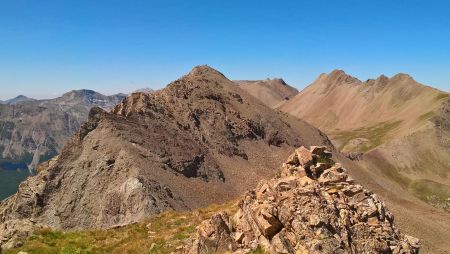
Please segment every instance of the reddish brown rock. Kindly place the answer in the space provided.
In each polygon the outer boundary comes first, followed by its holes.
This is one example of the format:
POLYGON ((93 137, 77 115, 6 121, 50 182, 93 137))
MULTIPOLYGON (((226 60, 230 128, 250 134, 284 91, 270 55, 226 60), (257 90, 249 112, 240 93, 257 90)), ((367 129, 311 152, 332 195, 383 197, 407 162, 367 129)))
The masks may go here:
POLYGON ((300 165, 304 167, 308 167, 312 165, 313 163, 313 155, 309 150, 302 146, 302 147, 299 148, 295 150, 295 152, 297 155, 298 160, 300 165))

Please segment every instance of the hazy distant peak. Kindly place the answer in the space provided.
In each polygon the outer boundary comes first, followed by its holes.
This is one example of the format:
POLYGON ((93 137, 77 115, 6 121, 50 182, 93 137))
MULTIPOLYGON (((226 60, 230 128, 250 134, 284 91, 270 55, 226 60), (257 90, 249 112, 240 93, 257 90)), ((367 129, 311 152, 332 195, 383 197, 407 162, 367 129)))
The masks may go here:
POLYGON ((121 100, 127 96, 124 94, 117 94, 109 96, 104 95, 93 90, 85 89, 78 90, 73 90, 64 94, 57 99, 60 103, 67 104, 76 104, 80 103, 90 105, 94 105, 99 106, 103 108, 109 109, 110 108, 121 100))
POLYGON ((12 105, 22 102, 29 101, 34 101, 35 99, 27 97, 23 95, 18 95, 17 97, 7 100, 2 103, 12 105))
POLYGON ((82 96, 98 94, 98 93, 92 90, 86 89, 81 89, 79 90, 73 90, 66 93, 62 95, 62 97, 75 96, 82 96))
POLYGON ((134 93, 139 93, 137 92, 146 93, 152 93, 156 91, 150 88, 140 88, 142 89, 138 89, 133 92, 134 93))

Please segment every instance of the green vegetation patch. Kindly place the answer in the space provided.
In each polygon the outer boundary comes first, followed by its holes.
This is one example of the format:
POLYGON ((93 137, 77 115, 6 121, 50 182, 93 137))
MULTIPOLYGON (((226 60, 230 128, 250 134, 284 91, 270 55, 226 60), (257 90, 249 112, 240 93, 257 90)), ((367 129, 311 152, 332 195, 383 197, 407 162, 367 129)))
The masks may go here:
POLYGON ((267 252, 260 246, 258 246, 255 250, 250 253, 252 254, 266 254, 267 252))
POLYGON ((428 203, 433 206, 446 211, 450 213, 450 186, 436 182, 431 180, 423 179, 417 180, 413 180, 404 175, 394 166, 383 159, 380 155, 375 153, 376 154, 371 154, 371 161, 376 167, 380 169, 384 176, 395 182, 396 182, 406 190, 416 197, 428 203))
POLYGON ((435 114, 435 112, 434 111, 430 111, 430 112, 425 113, 419 116, 418 119, 419 122, 428 120, 432 118, 435 114))
POLYGON ((446 93, 439 93, 435 98, 436 101, 446 98, 450 97, 450 94, 446 93))
POLYGON ((416 196, 425 201, 428 199, 426 198, 433 195, 436 196, 439 200, 446 201, 449 197, 450 199, 450 186, 432 181, 431 180, 427 180, 421 179, 423 180, 416 180, 412 182, 409 186, 410 189, 416 196))
POLYGON ((429 180, 422 179, 418 180, 412 182, 409 186, 409 190, 417 197, 422 200, 436 207, 450 212, 450 186, 429 180))
POLYGON ((143 253, 155 253, 162 254, 174 252, 179 247, 188 243, 190 238, 195 234, 197 225, 202 221, 210 217, 219 211, 224 211, 230 213, 236 212, 237 208, 232 202, 220 205, 212 205, 206 208, 184 213, 170 211, 159 214, 140 223, 129 225, 121 228, 102 230, 89 230, 66 232, 56 231, 49 229, 37 229, 32 236, 25 240, 23 246, 14 249, 4 250, 4 254, 15 254, 22 251, 32 254, 79 254, 102 253, 108 254, 143 253))
POLYGON ((382 144, 387 140, 388 134, 399 126, 403 122, 400 120, 395 121, 389 121, 378 124, 373 126, 360 128, 350 131, 345 131, 332 134, 333 139, 338 140, 341 145, 338 150, 344 149, 349 143, 352 140, 359 138, 367 139, 368 141, 356 147, 352 147, 350 152, 367 152, 378 146, 382 144))

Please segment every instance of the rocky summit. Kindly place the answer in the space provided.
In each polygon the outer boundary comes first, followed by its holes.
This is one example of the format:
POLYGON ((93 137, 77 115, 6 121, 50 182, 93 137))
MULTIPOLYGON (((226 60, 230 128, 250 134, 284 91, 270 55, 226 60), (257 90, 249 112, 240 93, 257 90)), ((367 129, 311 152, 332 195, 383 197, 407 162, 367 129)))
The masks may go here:
POLYGON ((308 149, 301 147, 283 164, 276 178, 261 181, 255 189, 246 193, 239 203, 239 209, 235 214, 217 213, 209 220, 205 221, 198 226, 197 236, 191 245, 187 246, 185 252, 190 254, 231 252, 236 253, 252 253, 259 248, 271 253, 419 253, 419 239, 403 234, 395 227, 393 216, 379 197, 355 182, 341 165, 331 160, 331 153, 327 152, 325 147, 315 147, 308 149))

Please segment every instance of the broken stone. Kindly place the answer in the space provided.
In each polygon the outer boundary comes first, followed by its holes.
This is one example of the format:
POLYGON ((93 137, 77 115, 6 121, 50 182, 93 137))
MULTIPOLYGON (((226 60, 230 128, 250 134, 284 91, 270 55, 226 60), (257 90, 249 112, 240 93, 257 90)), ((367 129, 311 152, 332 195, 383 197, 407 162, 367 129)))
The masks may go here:
POLYGON ((415 248, 419 248, 420 246, 420 240, 417 238, 407 235, 405 235, 405 237, 408 242, 411 246, 415 248))
POLYGON ((367 223, 372 226, 379 225, 379 221, 377 217, 373 216, 375 217, 369 217, 367 223))
POLYGON ((289 156, 287 162, 286 160, 286 164, 293 165, 299 165, 299 162, 298 157, 296 153, 294 153, 289 156))
POLYGON ((298 185, 302 187, 303 187, 309 184, 314 182, 314 180, 306 176, 299 178, 298 181, 298 185))
POLYGON ((244 238, 244 233, 242 232, 237 232, 235 235, 234 239, 237 243, 241 243, 244 238))
POLYGON ((293 176, 289 176, 291 177, 286 177, 279 180, 274 186, 277 191, 282 192, 288 191, 296 187, 297 185, 297 177, 293 176))
POLYGON ((313 163, 313 158, 312 154, 309 150, 302 146, 302 147, 299 148, 295 150, 295 152, 297 155, 299 162, 300 165, 305 168, 311 166, 313 163))
POLYGON ((279 220, 275 216, 268 212, 264 210, 261 210, 260 216, 257 216, 257 223, 259 226, 263 235, 267 238, 270 239, 281 230, 283 226, 279 220))

